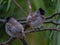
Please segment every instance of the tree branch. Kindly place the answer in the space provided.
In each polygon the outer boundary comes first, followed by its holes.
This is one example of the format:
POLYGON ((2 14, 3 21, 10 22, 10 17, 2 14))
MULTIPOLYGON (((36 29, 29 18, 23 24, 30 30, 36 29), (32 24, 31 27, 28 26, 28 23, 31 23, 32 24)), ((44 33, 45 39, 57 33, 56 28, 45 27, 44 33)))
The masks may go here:
POLYGON ((5 23, 7 21, 4 19, 0 19, 0 23, 5 23))
POLYGON ((0 45, 5 45, 9 43, 16 38, 12 37, 10 37, 7 41, 0 43, 0 45))
POLYGON ((43 22, 46 23, 51 23, 55 25, 60 25, 60 23, 50 20, 48 21, 43 22))
POLYGON ((59 30, 55 28, 45 28, 43 29, 35 30, 31 30, 25 31, 25 33, 29 33, 36 32, 47 31, 53 31, 51 30, 56 31, 60 31, 60 30, 59 30))
POLYGON ((50 19, 58 15, 60 15, 60 13, 56 13, 51 16, 45 18, 47 19, 50 19))
POLYGON ((26 21, 26 17, 21 18, 17 19, 17 21, 26 21))
POLYGON ((32 7, 29 0, 26 0, 28 5, 29 11, 28 9, 29 13, 28 15, 32 15, 32 7))
MULTIPOLYGON (((16 21, 20 22, 22 24, 26 24, 26 20, 27 19, 23 18, 16 21)), ((0 19, 0 23, 5 23, 6 21, 6 19, 0 19)))

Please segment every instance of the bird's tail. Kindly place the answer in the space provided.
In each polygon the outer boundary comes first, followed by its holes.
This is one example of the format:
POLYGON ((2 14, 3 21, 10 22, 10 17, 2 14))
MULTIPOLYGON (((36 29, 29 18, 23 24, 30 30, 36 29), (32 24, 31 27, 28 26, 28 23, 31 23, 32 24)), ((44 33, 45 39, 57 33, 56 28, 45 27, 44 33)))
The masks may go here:
POLYGON ((25 39, 21 39, 21 40, 23 44, 24 45, 28 45, 26 40, 25 39))

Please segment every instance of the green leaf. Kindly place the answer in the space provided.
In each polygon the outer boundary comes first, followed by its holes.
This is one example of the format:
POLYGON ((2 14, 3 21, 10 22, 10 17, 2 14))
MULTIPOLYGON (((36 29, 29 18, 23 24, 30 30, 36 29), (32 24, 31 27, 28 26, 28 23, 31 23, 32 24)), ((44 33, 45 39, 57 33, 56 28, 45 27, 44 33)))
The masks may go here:
POLYGON ((4 0, 0 0, 0 5, 3 1, 4 0))
POLYGON ((11 5, 11 1, 13 0, 8 0, 7 8, 6 11, 8 11, 11 5))

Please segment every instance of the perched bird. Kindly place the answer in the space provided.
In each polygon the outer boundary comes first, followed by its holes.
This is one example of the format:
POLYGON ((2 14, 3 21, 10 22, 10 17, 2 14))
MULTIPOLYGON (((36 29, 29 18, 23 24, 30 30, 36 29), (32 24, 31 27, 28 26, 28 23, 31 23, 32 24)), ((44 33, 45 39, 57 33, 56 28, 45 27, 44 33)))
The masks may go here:
POLYGON ((10 36, 18 38, 23 42, 23 45, 28 45, 25 39, 25 34, 24 29, 22 25, 23 24, 21 24, 16 20, 12 17, 8 17, 6 20, 5 29, 6 29, 6 33, 10 36))
POLYGON ((43 24, 45 20, 45 16, 43 15, 45 15, 45 11, 41 8, 40 8, 33 13, 31 14, 33 15, 28 15, 27 20, 27 25, 28 25, 33 28, 39 28, 42 24, 43 26, 43 24))

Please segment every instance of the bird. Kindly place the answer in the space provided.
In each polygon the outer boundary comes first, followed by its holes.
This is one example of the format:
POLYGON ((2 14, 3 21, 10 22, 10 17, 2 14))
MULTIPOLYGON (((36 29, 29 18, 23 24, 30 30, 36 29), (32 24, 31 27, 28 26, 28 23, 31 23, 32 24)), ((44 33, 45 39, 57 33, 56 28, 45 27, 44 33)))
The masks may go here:
POLYGON ((43 15, 45 15, 45 11, 41 8, 40 8, 34 12, 30 15, 28 15, 26 21, 27 19, 27 25, 26 23, 27 26, 25 27, 31 26, 29 27, 36 28, 40 28, 43 24, 45 20, 45 16, 43 15))
POLYGON ((7 18, 6 19, 5 30, 8 35, 12 37, 15 37, 19 39, 23 42, 23 45, 28 45, 25 39, 25 34, 23 25, 14 18, 13 17, 9 17, 7 18))

